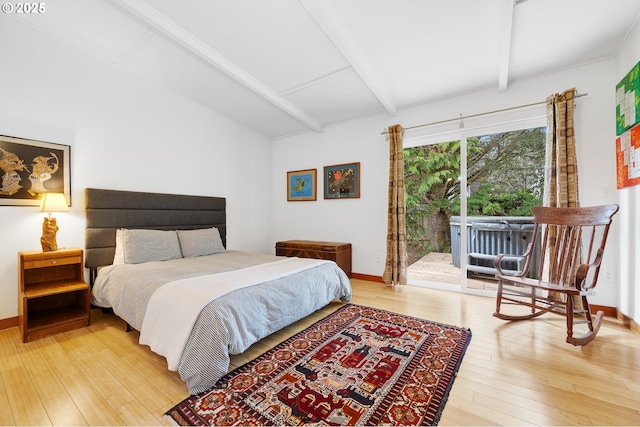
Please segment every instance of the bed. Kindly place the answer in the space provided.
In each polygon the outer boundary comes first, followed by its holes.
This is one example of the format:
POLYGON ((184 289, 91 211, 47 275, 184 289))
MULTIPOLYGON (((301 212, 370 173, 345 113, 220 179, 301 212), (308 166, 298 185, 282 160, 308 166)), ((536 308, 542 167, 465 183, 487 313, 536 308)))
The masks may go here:
POLYGON ((226 250, 226 199, 217 197, 163 194, 87 188, 85 192, 86 229, 85 234, 85 265, 89 270, 93 306, 110 309, 140 333, 140 342, 166 358, 169 370, 177 370, 191 393, 196 394, 212 387, 229 369, 229 355, 241 353, 258 340, 310 314, 337 298, 347 303, 351 298, 351 289, 348 277, 334 262, 226 250))

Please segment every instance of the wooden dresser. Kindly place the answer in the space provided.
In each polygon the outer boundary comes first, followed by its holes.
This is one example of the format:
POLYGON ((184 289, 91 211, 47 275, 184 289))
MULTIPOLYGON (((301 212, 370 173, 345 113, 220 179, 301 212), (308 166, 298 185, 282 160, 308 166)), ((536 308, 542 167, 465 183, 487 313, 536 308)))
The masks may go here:
POLYGON ((352 270, 352 251, 350 243, 328 242, 300 240, 291 240, 276 242, 276 255, 281 256, 321 259, 335 261, 342 270, 351 278, 352 270))

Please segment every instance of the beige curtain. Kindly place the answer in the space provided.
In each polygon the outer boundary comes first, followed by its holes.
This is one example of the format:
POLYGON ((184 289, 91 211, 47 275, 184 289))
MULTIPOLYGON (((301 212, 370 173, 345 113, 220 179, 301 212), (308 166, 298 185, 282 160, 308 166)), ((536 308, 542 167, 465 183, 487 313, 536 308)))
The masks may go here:
MULTIPOLYGON (((547 97, 547 129, 545 171, 544 206, 559 207, 579 207, 578 186, 578 173, 575 143, 574 120, 575 87, 560 94, 555 94, 547 97)), ((558 230, 550 229, 548 254, 552 257, 555 250, 555 240, 558 230)), ((561 294, 554 292, 550 292, 549 297, 561 301, 561 294)), ((547 263, 545 267, 545 276, 548 272, 547 263)))
POLYGON ((404 129, 399 125, 395 125, 388 128, 390 160, 388 197, 388 215, 387 248, 385 267, 383 278, 385 283, 394 285, 404 285, 407 281, 407 262, 406 239, 405 204, 404 171, 403 144, 403 137, 404 129))
POLYGON ((578 190, 578 174, 575 144, 574 117, 575 87, 560 94, 555 94, 547 97, 547 128, 544 205, 554 207, 579 207, 578 190))

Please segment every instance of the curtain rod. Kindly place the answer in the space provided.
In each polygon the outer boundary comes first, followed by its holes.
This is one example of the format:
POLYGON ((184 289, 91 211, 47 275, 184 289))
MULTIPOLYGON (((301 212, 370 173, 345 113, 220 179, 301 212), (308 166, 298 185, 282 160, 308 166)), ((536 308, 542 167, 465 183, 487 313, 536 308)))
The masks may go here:
MULTIPOLYGON (((430 126, 434 125, 439 124, 472 118, 485 115, 493 114, 506 111, 523 108, 544 104, 547 102, 546 100, 544 101, 538 102, 512 107, 497 110, 481 113, 465 116, 460 115, 460 117, 438 121, 404 128, 403 130, 410 130, 418 128, 430 126)), ((576 92, 575 98, 577 98, 588 95, 588 93, 580 94, 576 92)), ((385 135, 389 133, 386 129, 380 135, 385 135)))

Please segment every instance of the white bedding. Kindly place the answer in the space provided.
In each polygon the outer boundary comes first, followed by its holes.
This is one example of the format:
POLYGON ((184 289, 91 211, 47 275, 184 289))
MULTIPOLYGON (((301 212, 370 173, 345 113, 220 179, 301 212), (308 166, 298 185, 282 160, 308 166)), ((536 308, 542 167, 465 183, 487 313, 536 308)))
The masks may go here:
POLYGON ((167 283, 154 292, 147 307, 140 333, 140 343, 147 345, 155 352, 164 356, 167 360, 169 370, 177 370, 181 356, 194 324, 201 310, 212 301, 234 291, 285 277, 317 266, 328 261, 302 258, 287 258, 276 261, 257 265, 241 269, 178 280, 167 283))
MULTIPOLYGON (((267 277, 264 283, 235 290, 208 303, 201 309, 193 309, 198 313, 177 365, 181 377, 187 384, 191 393, 198 393, 211 387, 229 368, 229 354, 239 354, 260 339, 308 315, 337 298, 348 302, 351 297, 350 282, 342 270, 333 262, 314 263, 307 268, 289 275, 278 274, 279 278, 267 277)), ((103 268, 99 273, 92 291, 92 302, 97 306, 113 308, 114 312, 136 329, 141 331, 148 304, 155 292, 168 283, 199 276, 225 272, 277 261, 283 261, 282 257, 233 251, 226 252, 214 255, 140 264, 111 266, 103 268)))

